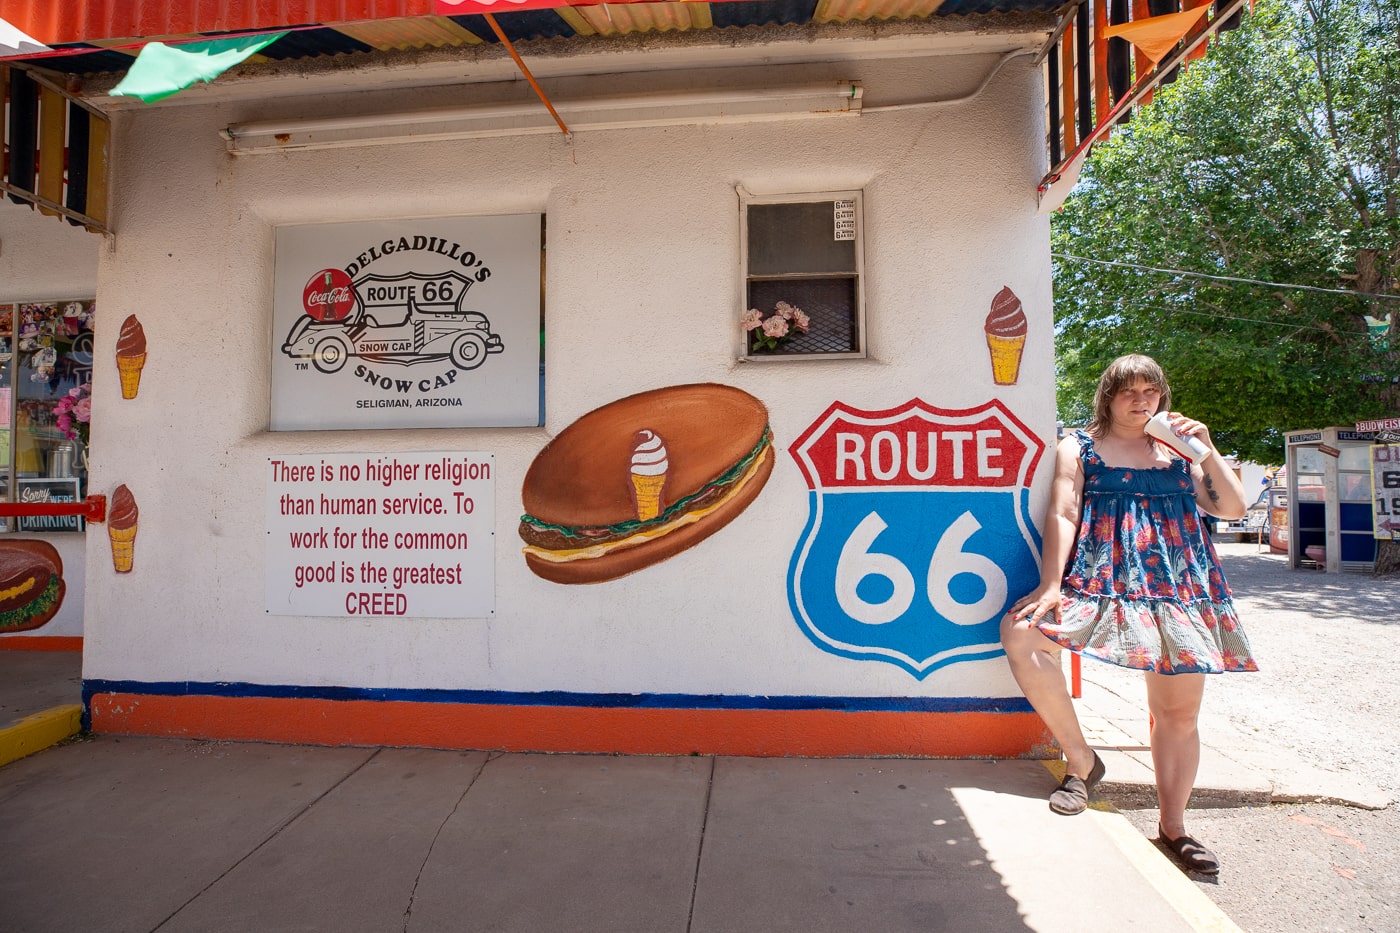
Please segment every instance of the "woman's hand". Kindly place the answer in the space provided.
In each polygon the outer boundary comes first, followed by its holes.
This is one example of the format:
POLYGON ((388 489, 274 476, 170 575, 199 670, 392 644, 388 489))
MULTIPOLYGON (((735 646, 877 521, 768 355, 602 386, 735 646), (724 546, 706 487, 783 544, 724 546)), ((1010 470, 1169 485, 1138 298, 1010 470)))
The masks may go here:
POLYGON ((1203 422, 1186 417, 1182 413, 1173 411, 1168 413, 1168 423, 1174 432, 1182 436, 1194 437, 1211 449, 1215 449, 1207 427, 1203 422))
POLYGON ((1017 601, 1010 609, 1010 613, 1017 622, 1029 617, 1033 624, 1038 623, 1048 612, 1054 622, 1059 622, 1061 603, 1061 592, 1058 584, 1051 587, 1043 586, 1017 601))

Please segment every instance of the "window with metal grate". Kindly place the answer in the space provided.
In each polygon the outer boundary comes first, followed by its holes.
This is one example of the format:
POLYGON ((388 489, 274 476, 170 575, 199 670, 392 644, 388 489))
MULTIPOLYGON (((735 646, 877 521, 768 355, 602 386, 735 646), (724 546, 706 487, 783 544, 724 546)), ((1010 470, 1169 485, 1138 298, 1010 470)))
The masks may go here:
POLYGON ((741 195, 741 234, 743 238, 744 276, 741 323, 742 358, 752 360, 865 357, 861 193, 846 191, 773 196, 741 195))

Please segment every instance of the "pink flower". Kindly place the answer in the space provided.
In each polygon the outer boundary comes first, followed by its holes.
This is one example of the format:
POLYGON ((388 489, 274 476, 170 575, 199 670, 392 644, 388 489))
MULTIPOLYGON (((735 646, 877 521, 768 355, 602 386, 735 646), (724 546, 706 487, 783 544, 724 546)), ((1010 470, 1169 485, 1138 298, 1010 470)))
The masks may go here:
POLYGON ((750 332, 759 327, 763 324, 762 312, 756 309, 748 309, 741 317, 741 325, 746 332, 750 332))
POLYGON ((91 397, 83 397, 76 402, 73 406, 73 414, 79 422, 89 422, 91 415, 91 397))
POLYGON ((796 309, 786 301, 778 301, 775 306, 775 313, 786 321, 793 319, 796 309))
POLYGON ((810 325, 810 320, 809 316, 799 309, 794 309, 793 314, 793 325, 794 329, 805 334, 809 329, 810 325))
POLYGON ((788 335, 788 324, 786 320, 780 316, 775 315, 763 322, 762 327, 763 331, 766 336, 777 338, 782 338, 788 335))
POLYGON ((72 420, 69 414, 65 412, 58 415, 56 419, 56 426, 60 432, 71 438, 73 436, 71 432, 72 424, 72 420))

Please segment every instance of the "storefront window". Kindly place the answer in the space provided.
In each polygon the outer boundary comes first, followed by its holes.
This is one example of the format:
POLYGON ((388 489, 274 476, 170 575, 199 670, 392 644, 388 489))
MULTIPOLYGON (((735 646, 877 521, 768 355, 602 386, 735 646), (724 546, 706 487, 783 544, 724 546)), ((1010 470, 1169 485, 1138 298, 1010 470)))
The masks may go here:
POLYGON ((744 242, 744 310, 757 311, 763 320, 781 312, 788 326, 779 337, 766 340, 758 317, 746 331, 744 353, 745 359, 848 358, 865 356, 863 284, 862 197, 858 191, 768 197, 744 196, 741 204, 742 234, 744 242), (794 311, 802 326, 792 328, 794 311))
MULTIPOLYGON (((93 347, 94 300, 0 303, 0 472, 0 497, 8 501, 79 501, 85 493, 93 347)), ((39 531, 82 530, 82 521, 74 516, 0 520, 0 531, 39 531)))

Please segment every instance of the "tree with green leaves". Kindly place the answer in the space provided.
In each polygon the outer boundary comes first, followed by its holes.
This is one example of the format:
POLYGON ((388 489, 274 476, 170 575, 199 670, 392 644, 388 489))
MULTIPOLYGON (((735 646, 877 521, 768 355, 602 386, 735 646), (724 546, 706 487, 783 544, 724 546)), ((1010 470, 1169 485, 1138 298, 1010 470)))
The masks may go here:
POLYGON ((1143 352, 1156 358, 1169 374, 1176 408, 1207 423, 1220 449, 1257 462, 1282 463, 1282 432, 1400 414, 1400 162, 1400 0, 1263 0, 1239 28, 1219 36, 1207 57, 1193 64, 1090 157, 1077 188, 1052 220, 1060 418, 1070 424, 1086 422, 1095 382, 1106 363, 1123 352, 1143 352))

